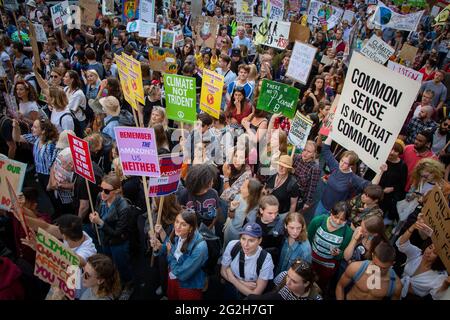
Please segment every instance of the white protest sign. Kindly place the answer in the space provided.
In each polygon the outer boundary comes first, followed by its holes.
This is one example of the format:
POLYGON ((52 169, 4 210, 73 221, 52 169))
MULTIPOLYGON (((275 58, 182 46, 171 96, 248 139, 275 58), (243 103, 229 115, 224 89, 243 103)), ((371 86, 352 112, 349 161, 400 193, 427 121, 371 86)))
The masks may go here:
POLYGON ((47 40, 47 36, 43 27, 43 25, 37 23, 33 23, 36 34, 36 41, 38 42, 45 43, 49 40, 47 40))
POLYGON ((269 20, 259 17, 254 16, 252 20, 253 28, 253 34, 254 44, 257 45, 261 44, 280 49, 284 49, 288 46, 289 40, 290 22, 277 21, 273 20, 269 20))
POLYGON ((15 11, 19 9, 18 1, 16 0, 3 0, 3 5, 5 9, 11 11, 15 11))
POLYGON ((155 39, 157 35, 157 24, 155 23, 149 23, 142 20, 140 20, 139 31, 138 37, 148 38, 155 39))
POLYGON ((253 0, 236 0, 236 21, 239 23, 252 23, 253 11, 253 0))
POLYGON ((139 20, 135 20, 128 22, 126 27, 126 31, 130 33, 138 32, 140 30, 141 22, 143 21, 139 20))
POLYGON ((355 12, 354 12, 350 10, 345 10, 342 18, 342 21, 346 20, 349 24, 349 25, 353 25, 353 23, 352 22, 355 15, 355 12))
POLYGON ((304 146, 305 146, 312 127, 313 123, 310 119, 305 116, 298 111, 297 111, 295 116, 292 122, 288 137, 290 143, 300 150, 303 150, 304 146))
POLYGON ((376 26, 381 28, 385 28, 389 27, 394 29, 408 31, 416 31, 417 27, 421 20, 424 10, 408 14, 400 14, 395 12, 388 7, 386 7, 380 0, 374 14, 370 20, 376 26))
POLYGON ((105 15, 114 15, 115 13, 114 4, 114 0, 102 0, 102 14, 105 15))
POLYGON ((173 31, 175 32, 175 47, 183 47, 185 42, 184 39, 183 31, 181 26, 179 25, 173 27, 173 31))
POLYGON ((380 167, 386 160, 410 109, 415 100, 421 84, 416 81, 409 79, 365 57, 354 51, 349 67, 343 89, 332 126, 331 137, 345 148, 356 152, 362 161, 374 171, 379 172, 380 167))
POLYGON ((69 21, 71 17, 71 13, 70 6, 68 0, 66 0, 55 5, 50 8, 51 10, 51 15, 54 28, 55 29, 57 29, 69 23, 69 21))
POLYGON ((422 82, 423 74, 415 70, 402 65, 394 62, 392 61, 388 61, 388 63, 387 67, 392 70, 409 78, 413 80, 417 81, 421 83, 422 82))
POLYGON ((154 0, 140 0, 139 3, 139 17, 140 19, 145 21, 146 22, 154 22, 155 2, 154 0))
POLYGON ((311 70, 313 60, 314 60, 317 50, 318 49, 314 47, 300 42, 296 42, 294 46, 292 54, 288 68, 286 74, 286 76, 291 78, 303 84, 306 84, 311 70))
POLYGON ((386 43, 380 38, 374 34, 371 37, 363 47, 360 52, 365 56, 370 59, 376 62, 381 64, 385 64, 388 59, 395 53, 395 49, 390 46, 386 43))
POLYGON ((283 20, 284 14, 284 0, 263 0, 262 13, 263 18, 264 17, 268 17, 266 16, 269 15, 269 19, 274 20, 283 20), (268 10, 270 7, 270 11, 268 10))
POLYGON ((308 16, 307 20, 310 25, 317 26, 321 26, 326 24, 328 30, 332 29, 339 23, 344 12, 344 10, 338 7, 332 6, 319 1, 311 0, 310 5, 308 9, 308 16))

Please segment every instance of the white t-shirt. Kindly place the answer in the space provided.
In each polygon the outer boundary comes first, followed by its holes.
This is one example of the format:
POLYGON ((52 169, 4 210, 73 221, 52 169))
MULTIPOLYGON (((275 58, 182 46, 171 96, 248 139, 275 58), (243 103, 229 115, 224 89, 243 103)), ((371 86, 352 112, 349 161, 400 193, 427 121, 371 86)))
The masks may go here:
POLYGON ((231 255, 231 251, 235 244, 241 240, 234 240, 229 242, 223 254, 221 264, 226 267, 230 266, 232 271, 236 278, 246 281, 250 281, 254 282, 258 280, 258 278, 264 280, 272 280, 274 276, 273 272, 274 268, 273 260, 269 252, 266 257, 259 273, 259 278, 257 275, 256 270, 257 264, 257 260, 262 250, 259 246, 255 254, 251 256, 245 256, 245 263, 244 267, 245 279, 241 278, 239 274, 239 259, 240 253, 238 253, 232 261, 231 255))
POLYGON ((70 92, 69 88, 65 86, 64 90, 69 101, 68 108, 73 111, 76 117, 79 121, 84 121, 86 118, 83 112, 86 108, 86 98, 82 90, 80 89, 74 92, 70 92))
MULTIPOLYGON (((83 231, 83 234, 85 238, 85 240, 80 246, 73 248, 71 248, 71 250, 86 261, 89 257, 97 253, 97 251, 92 239, 87 233, 83 231)), ((65 246, 69 247, 67 241, 63 240, 65 241, 63 242, 65 246)))
POLYGON ((64 116, 61 122, 61 127, 60 124, 60 118, 65 114, 70 112, 66 106, 66 109, 59 111, 53 110, 51 114, 51 123, 53 123, 56 127, 59 133, 63 131, 64 130, 74 130, 74 123, 72 117, 69 115, 64 116))
POLYGON ((19 102, 19 111, 23 116, 28 117, 29 117, 29 113, 34 111, 39 112, 39 107, 36 101, 29 101, 27 102, 19 102))
POLYGON ((10 70, 9 69, 7 62, 11 60, 9 55, 4 51, 3 50, 0 54, 0 60, 4 69, 6 72, 10 70))

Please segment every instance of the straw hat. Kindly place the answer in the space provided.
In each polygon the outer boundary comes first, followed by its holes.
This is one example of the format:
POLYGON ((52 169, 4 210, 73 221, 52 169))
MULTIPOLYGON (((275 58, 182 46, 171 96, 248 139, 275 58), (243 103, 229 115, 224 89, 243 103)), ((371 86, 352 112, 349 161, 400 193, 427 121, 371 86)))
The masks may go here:
POLYGON ((56 143, 56 148, 60 149, 64 149, 69 147, 68 136, 68 134, 70 134, 74 136, 76 136, 76 134, 71 130, 64 130, 59 134, 59 138, 57 144, 56 143))
POLYGON ((99 102, 102 107, 104 112, 108 115, 113 116, 118 116, 120 113, 120 104, 117 98, 113 96, 109 96, 100 99, 99 102))
POLYGON ((285 167, 285 168, 293 170, 292 164, 293 166, 293 161, 291 157, 288 155, 282 155, 276 163, 281 166, 285 167))
POLYGON ((36 7, 36 2, 33 0, 29 0, 26 4, 31 7, 36 8, 37 6, 36 7))

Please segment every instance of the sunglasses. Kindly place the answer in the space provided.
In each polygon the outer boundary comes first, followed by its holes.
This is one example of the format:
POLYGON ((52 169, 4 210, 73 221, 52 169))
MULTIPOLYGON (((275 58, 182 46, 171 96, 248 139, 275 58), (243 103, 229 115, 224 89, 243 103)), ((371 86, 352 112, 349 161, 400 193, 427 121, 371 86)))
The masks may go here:
POLYGON ((60 76, 58 75, 50 75, 50 78, 57 78, 60 76))
POLYGON ((107 195, 111 194, 109 193, 111 192, 115 190, 115 189, 110 190, 112 189, 106 189, 102 188, 102 192, 107 195))

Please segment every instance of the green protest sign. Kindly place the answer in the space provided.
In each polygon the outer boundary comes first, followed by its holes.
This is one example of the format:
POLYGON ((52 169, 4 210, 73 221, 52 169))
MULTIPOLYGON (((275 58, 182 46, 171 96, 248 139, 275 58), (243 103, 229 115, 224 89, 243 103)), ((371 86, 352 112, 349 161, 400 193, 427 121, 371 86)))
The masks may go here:
POLYGON ((288 85, 264 79, 262 85, 260 94, 258 100, 257 105, 257 109, 263 110, 272 113, 277 113, 281 112, 285 116, 291 119, 294 117, 297 106, 298 99, 300 91, 296 88, 292 87, 288 85))
POLYGON ((169 74, 164 74, 164 85, 166 100, 166 113, 168 118, 177 121, 192 123, 196 121, 196 83, 195 78, 169 74))
POLYGON ((409 5, 413 7, 422 8, 424 8, 427 3, 425 0, 408 0, 407 3, 409 5))

